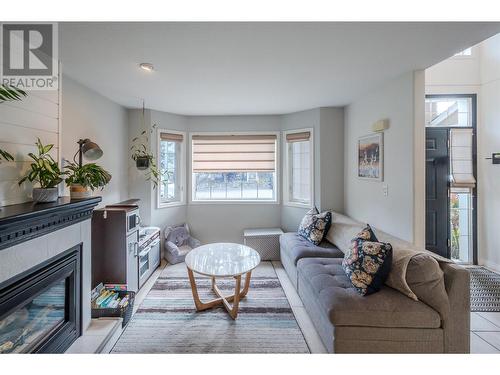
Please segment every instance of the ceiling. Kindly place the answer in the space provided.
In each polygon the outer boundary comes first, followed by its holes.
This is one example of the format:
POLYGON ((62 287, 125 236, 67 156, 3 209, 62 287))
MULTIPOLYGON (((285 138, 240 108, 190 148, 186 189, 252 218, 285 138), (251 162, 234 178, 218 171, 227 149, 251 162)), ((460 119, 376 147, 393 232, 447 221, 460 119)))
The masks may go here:
POLYGON ((144 98, 147 108, 186 115, 282 114, 323 106, 343 106, 386 80, 416 69, 424 69, 464 49, 500 32, 500 23, 165 23, 62 23, 59 30, 60 52, 64 73, 125 107, 140 108, 144 98), (142 62, 154 63, 155 70, 151 72, 142 71, 137 65, 142 62))

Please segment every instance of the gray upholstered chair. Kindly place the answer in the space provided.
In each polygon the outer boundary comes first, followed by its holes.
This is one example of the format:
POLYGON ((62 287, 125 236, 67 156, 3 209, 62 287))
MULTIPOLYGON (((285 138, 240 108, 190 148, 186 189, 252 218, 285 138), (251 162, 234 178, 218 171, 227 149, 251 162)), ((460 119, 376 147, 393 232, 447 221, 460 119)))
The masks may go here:
POLYGON ((191 236, 188 224, 186 223, 168 227, 165 230, 165 259, 171 264, 175 264, 183 262, 188 252, 201 245, 200 241, 191 236))

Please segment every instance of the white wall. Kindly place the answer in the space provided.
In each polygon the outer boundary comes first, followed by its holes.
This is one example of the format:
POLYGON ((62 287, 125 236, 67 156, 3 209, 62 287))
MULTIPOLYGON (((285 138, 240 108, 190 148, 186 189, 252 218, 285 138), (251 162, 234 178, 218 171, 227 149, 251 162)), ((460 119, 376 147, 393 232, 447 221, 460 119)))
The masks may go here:
POLYGON ((423 80, 423 75, 417 76, 410 72, 394 79, 384 85, 356 100, 345 109, 345 183, 344 192, 345 213, 353 218, 369 223, 378 228, 403 239, 413 242, 414 238, 414 160, 413 156, 415 116, 414 112, 415 92, 415 79, 423 80), (384 132, 384 183, 362 180, 357 177, 357 144, 358 138, 371 133, 371 125, 381 119, 389 119, 390 128, 384 132), (383 193, 383 184, 387 184, 389 193, 386 198, 383 193))
POLYGON ((500 152, 500 33, 496 36, 491 38, 480 44, 480 70, 481 88, 479 108, 481 119, 478 128, 478 247, 479 264, 483 264, 500 271, 500 249, 498 245, 500 241, 500 232, 498 228, 500 221, 500 166, 491 164, 491 160, 485 160, 486 157, 491 157, 492 152, 500 152))
POLYGON ((54 147, 49 154, 57 161, 59 157, 59 116, 59 91, 30 91, 27 96, 20 101, 0 103, 0 148, 10 153, 14 158, 15 162, 8 162, 2 161, 0 165, 0 206, 20 203, 30 201, 32 184, 26 183, 19 187, 18 182, 30 168, 30 158, 26 155, 30 152, 36 153, 35 142, 39 137, 44 145, 53 143, 54 147))
MULTIPOLYGON (((63 159, 72 160, 75 153, 78 149, 77 141, 82 138, 88 138, 97 143, 103 151, 103 156, 95 162, 111 173, 112 179, 103 191, 96 190, 94 194, 102 196, 101 206, 118 202, 128 198, 128 141, 127 118, 126 109, 66 76, 63 76, 62 85, 62 125, 61 150, 63 159)), ((70 195, 67 188, 66 195, 70 195)))
POLYGON ((500 234, 497 227, 500 220, 500 197, 498 193, 500 186, 500 167, 491 164, 491 160, 485 160, 486 157, 491 157, 491 153, 500 151, 500 88, 500 34, 487 40, 472 48, 472 56, 466 57, 452 57, 426 70, 426 94, 477 94, 477 132, 478 154, 477 158, 478 202, 478 263, 500 270, 500 251, 497 246, 500 240, 500 234))

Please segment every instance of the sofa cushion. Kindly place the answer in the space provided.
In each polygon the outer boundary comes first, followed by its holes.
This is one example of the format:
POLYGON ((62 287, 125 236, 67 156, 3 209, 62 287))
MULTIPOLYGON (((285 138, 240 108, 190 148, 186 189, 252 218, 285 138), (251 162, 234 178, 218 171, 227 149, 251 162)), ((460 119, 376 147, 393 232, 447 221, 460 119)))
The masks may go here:
POLYGON ((392 262, 392 248, 390 244, 379 242, 368 224, 352 241, 350 249, 345 254, 342 265, 346 274, 357 291, 362 295, 367 295, 372 294, 380 290, 390 271, 392 262))
POLYGON ((323 258, 303 258, 297 263, 299 292, 300 296, 307 294, 315 296, 324 312, 334 326, 355 326, 409 328, 441 328, 441 319, 439 313, 420 301, 415 301, 405 296, 392 288, 385 286, 378 293, 367 296, 359 295, 346 275, 341 265, 343 259, 323 258))
POLYGON ((335 246, 324 240, 318 247, 300 236, 296 233, 292 232, 293 233, 285 233, 280 236, 280 251, 287 254, 285 255, 296 265, 298 260, 305 257, 322 257, 326 258, 330 257, 339 258, 343 258, 344 254, 335 246))
POLYGON ((325 235, 328 231, 330 227, 331 223, 331 217, 332 215, 330 211, 319 213, 316 207, 314 207, 307 212, 303 218, 299 226, 298 230, 298 234, 309 241, 315 245, 318 245, 322 242, 325 235))

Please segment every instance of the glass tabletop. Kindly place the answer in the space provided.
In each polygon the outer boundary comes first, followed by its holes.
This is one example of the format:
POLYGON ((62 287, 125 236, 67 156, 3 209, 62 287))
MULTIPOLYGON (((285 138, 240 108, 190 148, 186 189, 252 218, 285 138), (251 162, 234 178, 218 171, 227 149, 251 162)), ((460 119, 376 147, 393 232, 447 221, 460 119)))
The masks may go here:
POLYGON ((188 268, 197 273, 208 276, 221 277, 237 276, 248 272, 257 267, 260 262, 260 255, 252 248, 240 244, 230 243, 214 243, 198 247, 190 251, 185 258, 185 262, 188 268))

